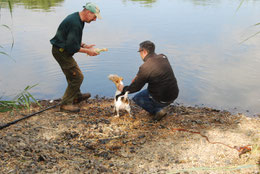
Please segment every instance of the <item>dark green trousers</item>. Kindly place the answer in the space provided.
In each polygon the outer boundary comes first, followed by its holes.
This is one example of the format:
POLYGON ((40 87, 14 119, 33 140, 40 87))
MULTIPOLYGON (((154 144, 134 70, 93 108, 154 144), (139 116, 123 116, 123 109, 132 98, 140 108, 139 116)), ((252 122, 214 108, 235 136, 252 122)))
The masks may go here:
POLYGON ((62 103, 65 104, 72 104, 74 100, 75 98, 76 100, 81 93, 80 88, 80 87, 84 78, 84 77, 77 63, 72 56, 72 55, 63 50, 60 49, 54 46, 52 48, 52 53, 54 57, 59 64, 62 70, 66 77, 67 83, 68 85, 64 94, 62 98, 62 103))

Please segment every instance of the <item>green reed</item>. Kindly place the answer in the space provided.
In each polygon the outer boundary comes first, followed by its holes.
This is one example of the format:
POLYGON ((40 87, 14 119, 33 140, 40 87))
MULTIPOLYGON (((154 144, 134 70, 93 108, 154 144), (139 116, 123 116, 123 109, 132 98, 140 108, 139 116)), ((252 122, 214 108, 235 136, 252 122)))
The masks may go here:
MULTIPOLYGON (((254 37, 260 33, 260 31, 257 32, 250 36, 245 39, 241 42, 239 43, 241 44, 245 42, 254 37)), ((249 1, 247 0, 241 0, 239 5, 236 10, 237 13, 245 1, 249 1)), ((260 23, 257 23, 252 26, 255 27, 260 26, 260 23)))
POLYGON ((27 109, 29 111, 31 107, 32 104, 35 103, 39 106, 42 107, 38 101, 30 94, 29 90, 36 86, 38 84, 31 86, 27 86, 24 90, 14 97, 14 99, 10 101, 1 101, 0 99, 0 112, 14 111, 14 110, 18 111, 22 109, 27 109))
MULTIPOLYGON (((10 101, 6 101, 0 100, 0 112, 5 112, 9 111, 25 109, 30 110, 30 108, 33 102, 40 106, 41 108, 41 106, 38 102, 29 92, 29 90, 37 85, 38 84, 31 86, 27 86, 24 90, 17 95, 16 95, 14 99, 10 101)), ((13 35, 12 30, 9 26, 4 24, 0 24, 0 27, 2 27, 10 31, 12 38, 11 51, 14 45, 14 39, 13 35)), ((13 60, 15 61, 9 54, 5 52, 3 46, 0 45, 0 54, 7 56, 13 60), (1 51, 2 50, 4 51, 1 51)), ((13 10, 11 0, 8 0, 8 5, 11 17, 12 19, 12 14, 13 10)), ((0 2, 0 12, 1 12, 1 8, 2 4, 0 2)), ((1 17, 1 13, 0 13, 0 17, 1 17)), ((0 98, 1 100, 1 96, 0 98)))
MULTIPOLYGON (((10 27, 9 26, 4 24, 0 24, 0 27, 7 29, 11 34, 12 38, 11 51, 13 47, 14 45, 14 39, 12 31, 10 27)), ((7 53, 6 52, 3 47, 3 46, 0 45, 0 54, 4 55, 10 58, 15 61, 11 56, 7 53)), ((13 9, 11 3, 12 0, 8 0, 8 6, 10 13, 12 19, 12 13, 13 9)), ((0 3, 0 11, 1 9, 2 3, 1 5, 0 3)))

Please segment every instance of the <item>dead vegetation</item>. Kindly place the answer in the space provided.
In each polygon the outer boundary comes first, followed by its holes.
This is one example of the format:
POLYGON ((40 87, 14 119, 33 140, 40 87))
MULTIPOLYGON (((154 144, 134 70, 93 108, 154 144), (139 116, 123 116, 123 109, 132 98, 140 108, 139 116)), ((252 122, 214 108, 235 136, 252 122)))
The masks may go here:
MULTIPOLYGON (((260 151, 260 118, 252 118, 241 115, 233 115, 228 112, 207 108, 172 106, 168 107, 168 116, 159 122, 153 122, 147 113, 132 103, 131 107, 135 119, 129 117, 126 112, 121 112, 119 118, 114 117, 112 106, 114 99, 97 98, 81 104, 81 113, 71 113, 59 112, 58 107, 44 112, 4 129, 0 130, 0 173, 255 173, 259 173, 260 151), (250 150, 238 151, 238 147, 246 147, 250 150)), ((0 123, 3 124, 22 117, 19 113, 8 114, 0 114, 0 123)), ((52 105, 47 100, 40 103, 46 107, 52 105)), ((35 106, 34 111, 40 110, 35 106)))

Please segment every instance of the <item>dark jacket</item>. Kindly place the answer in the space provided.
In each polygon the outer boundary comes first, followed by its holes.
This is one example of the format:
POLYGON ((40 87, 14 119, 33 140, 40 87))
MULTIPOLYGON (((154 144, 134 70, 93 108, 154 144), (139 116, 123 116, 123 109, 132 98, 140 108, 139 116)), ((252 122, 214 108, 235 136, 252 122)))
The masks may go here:
POLYGON ((55 36, 50 40, 51 44, 55 46, 60 48, 64 48, 64 50, 73 55, 75 53, 79 51, 80 49, 82 38, 82 33, 84 26, 84 22, 80 20, 79 12, 76 12, 72 14, 67 16, 61 23, 59 26, 55 36))
POLYGON ((143 86, 147 83, 148 83, 148 90, 150 94, 153 98, 154 99, 159 102, 165 102, 169 103, 174 101, 178 96, 179 91, 176 78, 167 57, 165 55, 161 54, 158 55, 154 53, 154 54, 147 55, 144 59, 144 63, 139 67, 139 70, 135 78, 132 83, 128 86, 124 87, 123 91, 129 91, 129 93, 133 93, 138 91, 142 89, 143 86))

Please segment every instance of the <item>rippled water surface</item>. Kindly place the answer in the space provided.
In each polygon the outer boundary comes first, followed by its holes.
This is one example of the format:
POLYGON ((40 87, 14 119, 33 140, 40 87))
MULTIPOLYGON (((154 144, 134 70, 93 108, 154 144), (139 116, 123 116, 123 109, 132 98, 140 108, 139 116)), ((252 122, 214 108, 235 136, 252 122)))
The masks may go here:
MULTIPOLYGON (((254 0, 244 2, 238 10, 240 2, 239 0, 152 0, 93 0, 100 8, 103 19, 85 25, 83 37, 83 41, 89 44, 94 44, 100 48, 107 47, 109 51, 93 58, 79 53, 75 57, 85 76, 82 86, 82 92, 91 92, 93 96, 97 95, 102 96, 113 97, 115 90, 115 85, 106 78, 111 73, 123 76, 125 84, 129 84, 137 72, 142 62, 137 52, 139 43, 145 40, 152 40, 156 45, 156 52, 167 54, 176 75, 180 89, 180 95, 176 102, 186 105, 206 106, 254 115, 260 112, 260 82, 259 78, 260 72, 260 34, 253 37, 245 42, 241 42, 260 31, 260 26, 255 24, 260 23, 260 1, 254 0)), ((10 99, 28 85, 39 84, 30 91, 37 99, 54 99, 62 96, 66 87, 66 80, 60 68, 52 56, 49 40, 53 37, 59 24, 68 14, 82 10, 85 1, 79 0, 55 0, 37 1, 39 4, 24 0, 18 1, 13 0, 12 14, 4 0, 1 5, 0 32, 0 52, 8 53, 12 59, 0 53, 0 93, 1 99, 10 99)))

